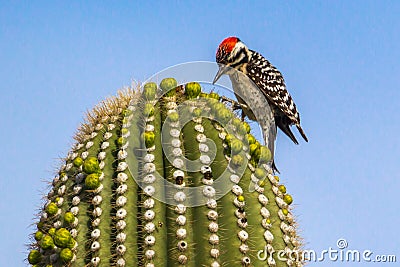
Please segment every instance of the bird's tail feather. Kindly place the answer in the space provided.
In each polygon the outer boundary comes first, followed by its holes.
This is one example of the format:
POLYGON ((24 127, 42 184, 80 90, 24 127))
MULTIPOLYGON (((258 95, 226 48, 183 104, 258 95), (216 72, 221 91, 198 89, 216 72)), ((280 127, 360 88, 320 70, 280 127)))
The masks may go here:
POLYGON ((295 144, 299 144, 293 133, 290 128, 289 124, 283 123, 282 122, 277 120, 277 126, 292 140, 295 144))
POLYGON ((297 128, 299 132, 305 141, 308 142, 308 139, 305 133, 301 127, 300 125, 296 125, 297 128))

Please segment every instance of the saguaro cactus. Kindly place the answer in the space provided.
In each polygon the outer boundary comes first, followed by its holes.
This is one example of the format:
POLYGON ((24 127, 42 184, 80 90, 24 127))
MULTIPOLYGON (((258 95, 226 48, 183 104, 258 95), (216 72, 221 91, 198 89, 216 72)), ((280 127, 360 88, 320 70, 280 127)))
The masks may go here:
POLYGON ((248 124, 238 119, 216 93, 205 94, 197 82, 178 86, 174 78, 163 79, 159 87, 154 83, 145 84, 142 88, 130 89, 119 93, 117 97, 106 100, 91 111, 75 136, 76 142, 53 179, 50 192, 40 213, 36 231, 32 236, 28 261, 32 266, 147 266, 302 266, 302 259, 298 256, 301 243, 291 211, 292 198, 269 167, 270 151, 255 139, 248 124))

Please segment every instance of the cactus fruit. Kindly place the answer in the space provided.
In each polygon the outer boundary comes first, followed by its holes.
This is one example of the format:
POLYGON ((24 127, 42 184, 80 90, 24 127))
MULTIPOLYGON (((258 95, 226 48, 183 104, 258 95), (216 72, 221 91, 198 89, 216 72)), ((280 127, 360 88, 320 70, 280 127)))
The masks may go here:
POLYGON ((292 196, 286 193, 286 189, 273 174, 269 164, 271 157, 270 151, 259 143, 250 132, 250 126, 236 118, 235 114, 221 102, 218 94, 201 92, 201 85, 195 82, 179 86, 174 78, 162 80, 159 87, 154 83, 145 84, 142 89, 130 89, 113 98, 107 100, 90 112, 75 137, 76 142, 52 181, 52 187, 47 196, 47 201, 40 213, 27 260, 33 266, 196 266, 303 266, 303 258, 292 256, 301 250, 301 240, 296 232, 296 226, 291 210, 292 196))

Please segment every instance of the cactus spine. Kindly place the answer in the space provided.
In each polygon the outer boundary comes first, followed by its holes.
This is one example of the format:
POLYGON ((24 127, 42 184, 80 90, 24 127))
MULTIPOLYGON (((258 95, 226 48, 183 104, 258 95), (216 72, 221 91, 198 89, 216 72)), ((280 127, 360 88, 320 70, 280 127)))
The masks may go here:
POLYGON ((102 103, 89 114, 75 136, 77 142, 70 152, 53 180, 51 189, 41 212, 28 257, 29 263, 34 266, 220 266, 303 266, 302 257, 295 257, 301 246, 291 209, 292 197, 286 193, 286 189, 273 174, 268 164, 271 158, 270 152, 251 135, 249 124, 240 121, 215 93, 202 93, 199 83, 190 83, 178 86, 174 78, 163 79, 159 87, 154 83, 145 84, 142 89, 129 89, 102 103), (274 252, 281 251, 280 257, 274 252))

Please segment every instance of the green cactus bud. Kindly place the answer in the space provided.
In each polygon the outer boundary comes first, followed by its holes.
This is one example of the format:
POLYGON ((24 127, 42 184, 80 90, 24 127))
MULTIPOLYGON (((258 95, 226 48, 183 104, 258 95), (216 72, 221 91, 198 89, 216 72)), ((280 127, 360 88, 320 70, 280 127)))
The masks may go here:
POLYGON ((195 82, 190 82, 185 85, 185 92, 188 98, 191 99, 195 98, 199 95, 201 91, 201 87, 199 83, 195 82))
POLYGON ((243 202, 245 201, 245 199, 243 195, 240 195, 236 198, 238 198, 238 201, 243 202))
POLYGON ((128 118, 125 118, 125 116, 122 120, 122 124, 125 125, 129 122, 128 118))
POLYGON ((233 118, 232 121, 232 123, 235 127, 237 129, 242 126, 242 121, 238 118, 233 118))
POLYGON ((226 138, 224 139, 226 143, 229 147, 231 147, 231 143, 234 138, 235 140, 235 138, 232 134, 228 134, 224 137, 226 138))
POLYGON ((73 249, 75 247, 76 241, 72 238, 71 238, 66 247, 70 249, 73 249))
POLYGON ((257 143, 256 142, 256 141, 255 137, 251 134, 247 134, 247 138, 249 145, 257 143))
POLYGON ((225 105, 222 103, 214 99, 210 99, 208 100, 214 103, 210 104, 212 111, 212 115, 213 113, 216 117, 220 111, 221 110, 222 110, 226 109, 225 105))
POLYGON ((72 237, 69 231, 65 228, 61 228, 57 230, 54 236, 54 242, 58 247, 62 247, 63 248, 67 247, 70 242, 72 238, 72 237))
POLYGON ((277 182, 281 181, 280 180, 279 176, 275 175, 274 177, 277 182))
POLYGON ((261 148, 259 144, 258 147, 254 152, 252 156, 253 159, 257 161, 259 161, 261 155, 261 151, 260 147, 261 148))
POLYGON ((119 147, 120 147, 126 144, 127 140, 123 137, 119 137, 117 140, 117 143, 119 147))
POLYGON ((146 147, 150 147, 154 146, 155 139, 155 135, 154 132, 145 132, 144 135, 144 139, 146 147))
POLYGON ((220 97, 217 93, 213 92, 211 92, 208 96, 208 98, 210 98, 218 100, 220 99, 220 97))
POLYGON ((282 212, 285 216, 288 215, 289 211, 288 210, 284 208, 283 210, 282 208, 282 212))
POLYGON ((100 175, 97 173, 94 173, 87 175, 85 179, 85 185, 88 190, 92 190, 97 189, 100 185, 100 178, 99 180, 100 175))
POLYGON ((238 140, 240 139, 235 138, 231 140, 230 145, 232 154, 236 154, 240 153, 243 149, 243 145, 242 141, 238 140))
POLYGON ((154 106, 152 104, 148 103, 146 104, 145 105, 144 110, 143 112, 145 116, 150 117, 154 115, 154 106))
POLYGON ((194 116, 199 117, 202 115, 202 110, 199 108, 195 108, 192 113, 194 116))
POLYGON ((57 230, 53 227, 48 230, 48 234, 53 237, 56 231, 57 230))
POLYGON ((76 157, 73 161, 73 165, 76 167, 80 167, 83 163, 83 159, 80 157, 76 157))
POLYGON ((266 175, 264 170, 260 168, 256 168, 254 173, 255 175, 258 179, 262 179, 265 178, 265 174, 266 175))
POLYGON ((70 212, 66 212, 64 215, 64 221, 69 224, 73 223, 75 219, 75 216, 70 212))
POLYGON ((237 166, 241 166, 243 164, 244 160, 242 156, 240 155, 234 155, 232 158, 232 163, 237 166))
POLYGON ((70 262, 73 258, 73 253, 69 248, 65 248, 63 249, 62 249, 60 253, 60 257, 63 262, 70 262))
POLYGON ((122 116, 125 117, 130 116, 132 113, 132 111, 128 109, 124 109, 122 113, 122 116))
POLYGON ((144 91, 143 93, 145 97, 145 99, 150 100, 154 100, 156 95, 157 89, 157 84, 153 82, 149 82, 144 85, 144 91))
POLYGON ((207 100, 208 105, 209 105, 213 112, 214 110, 215 112, 215 104, 216 106, 219 102, 220 104, 219 100, 212 98, 208 97, 207 100))
POLYGON ((54 243, 53 238, 49 235, 45 235, 42 239, 40 244, 42 249, 46 250, 48 249, 52 249, 54 247, 54 243))
POLYGON ((167 93, 164 95, 170 97, 175 95, 175 89, 177 86, 177 81, 173 78, 166 78, 162 80, 160 84, 160 87, 164 93, 167 93))
POLYGON ((200 98, 208 98, 208 94, 203 92, 202 91, 199 95, 200 98))
POLYGON ((278 188, 281 193, 285 194, 286 192, 286 187, 283 185, 279 185, 279 187, 278 188))
POLYGON ((53 216, 56 214, 57 214, 58 210, 58 206, 53 202, 52 202, 48 204, 46 208, 46 211, 48 215, 53 216))
POLYGON ((170 114, 169 113, 168 118, 173 122, 175 122, 179 120, 179 114, 176 112, 174 112, 170 114))
POLYGON ((243 125, 247 134, 250 134, 251 129, 249 124, 247 122, 243 122, 243 125))
POLYGON ((37 223, 37 229, 39 230, 43 229, 44 223, 44 221, 40 221, 42 222, 37 223))
POLYGON ((223 124, 225 124, 230 121, 230 120, 232 117, 233 116, 231 111, 226 108, 222 109, 220 109, 217 115, 218 120, 223 124))
POLYGON ((122 128, 121 131, 121 135, 125 135, 130 131, 126 128, 122 128))
POLYGON ((86 159, 83 164, 83 171, 88 174, 91 174, 96 172, 100 172, 99 162, 98 161, 96 157, 90 157, 86 159))
POLYGON ((251 144, 249 147, 250 151, 250 155, 252 155, 252 156, 256 154, 257 152, 258 149, 259 151, 259 146, 256 142, 255 144, 251 144))
POLYGON ((291 195, 289 194, 285 194, 283 198, 284 202, 288 204, 289 206, 293 201, 293 199, 291 195))
POLYGON ((247 130, 245 124, 241 123, 236 127, 237 132, 242 136, 247 134, 247 130))
POLYGON ((36 264, 40 262, 42 258, 42 257, 41 253, 37 250, 31 250, 28 256, 28 262, 31 264, 36 264))
POLYGON ((272 156, 270 151, 267 147, 263 146, 261 146, 260 149, 260 156, 259 161, 263 163, 268 162, 271 160, 272 156))
POLYGON ((40 231, 38 231, 36 232, 34 237, 36 241, 39 241, 43 238, 44 234, 40 231))

